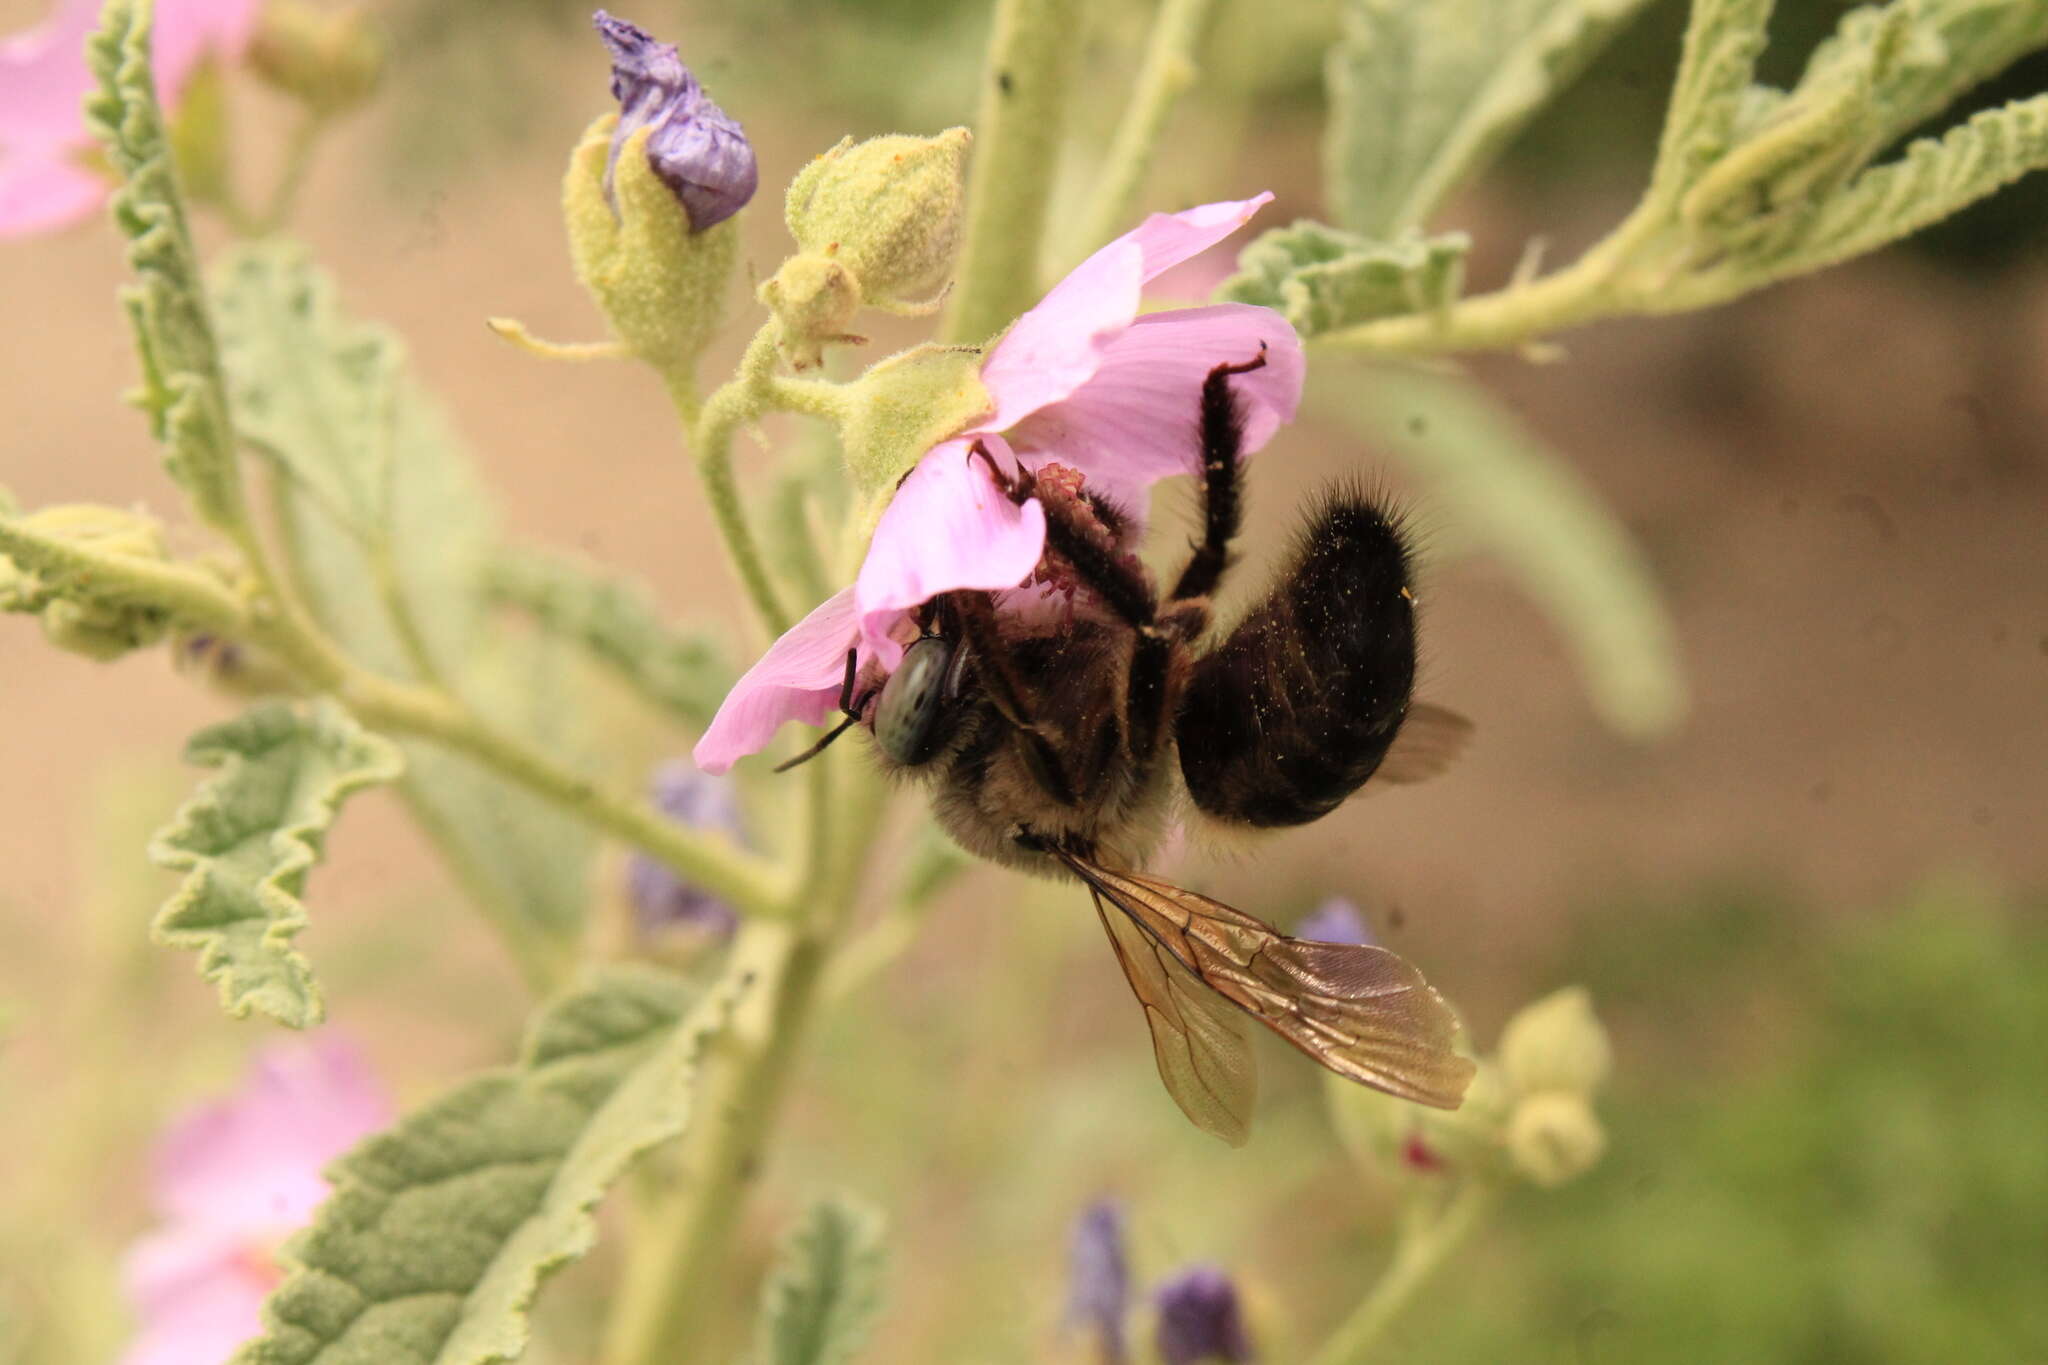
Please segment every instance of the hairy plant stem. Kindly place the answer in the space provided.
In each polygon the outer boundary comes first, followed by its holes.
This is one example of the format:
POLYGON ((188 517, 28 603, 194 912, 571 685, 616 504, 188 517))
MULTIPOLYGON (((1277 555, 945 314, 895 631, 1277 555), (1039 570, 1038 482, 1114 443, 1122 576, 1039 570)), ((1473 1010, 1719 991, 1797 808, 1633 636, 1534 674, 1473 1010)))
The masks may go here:
POLYGON ((601 1365, 665 1365, 672 1361, 714 1358, 717 1332, 736 1296, 731 1284, 732 1242, 748 1192, 760 1168, 832 954, 849 917, 886 803, 871 777, 827 753, 809 764, 802 874, 789 901, 787 922, 749 922, 740 932, 727 973, 748 980, 748 996, 731 1032, 711 1055, 697 1112, 706 1118, 683 1137, 669 1174, 638 1211, 626 1275, 608 1327, 601 1365))
POLYGON ((940 333, 944 343, 969 344, 986 340, 1036 301, 1040 290, 1041 247, 1058 153, 1072 59, 1083 26, 1080 0, 999 0, 983 80, 982 102, 975 126, 976 148, 970 181, 965 240, 955 285, 940 333))
POLYGON ((734 478, 732 445, 739 426, 760 416, 769 404, 774 384, 773 369, 777 355, 778 326, 772 319, 758 330, 743 354, 737 373, 698 408, 687 376, 665 375, 673 401, 687 431, 693 430, 693 453, 698 474, 730 563, 768 636, 774 637, 789 629, 791 618, 781 602, 746 513, 734 478))
POLYGON ((1215 0, 1162 0, 1130 101, 1115 132, 1088 209, 1079 219, 1079 227, 1063 245, 1068 265, 1074 264, 1127 228, 1165 123, 1179 97, 1191 86, 1198 74, 1195 56, 1215 0))
POLYGON ((1446 1203, 1423 1205, 1404 1223, 1391 1260, 1369 1294, 1309 1361, 1309 1365, 1361 1365, 1370 1360, 1388 1328, 1438 1270, 1477 1227, 1498 1196, 1494 1186, 1482 1180, 1469 1179, 1446 1203))

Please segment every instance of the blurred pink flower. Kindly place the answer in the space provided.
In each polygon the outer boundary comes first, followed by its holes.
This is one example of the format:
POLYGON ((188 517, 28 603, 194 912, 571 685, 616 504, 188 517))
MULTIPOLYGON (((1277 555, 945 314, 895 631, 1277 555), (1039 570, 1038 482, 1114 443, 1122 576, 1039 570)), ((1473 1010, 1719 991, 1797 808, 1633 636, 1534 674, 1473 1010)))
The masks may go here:
POLYGON ((912 610, 941 593, 959 589, 1003 590, 1020 586, 1039 564, 1045 541, 1044 511, 1036 498, 1014 504, 971 450, 978 441, 1005 467, 1038 469, 1055 462, 1080 474, 1086 488, 1135 514, 1148 486, 1167 475, 1198 472, 1199 456, 1194 434, 1201 383, 1213 367, 1266 355, 1266 367, 1239 377, 1234 386, 1244 413, 1246 452, 1258 450, 1295 414, 1305 373, 1300 339, 1278 312, 1248 304, 1222 304, 1137 316, 1145 283, 1233 233, 1272 197, 1263 193, 1250 200, 1207 204, 1176 214, 1157 214, 1085 260, 995 342, 980 372, 995 407, 978 425, 931 448, 906 477, 883 514, 855 583, 824 602, 778 640, 735 686, 693 752, 699 768, 715 774, 764 747, 786 720, 820 725, 837 705, 850 647, 887 670, 901 660, 905 621, 912 610))
MULTIPOLYGON (((109 189, 106 179, 86 168, 82 160, 92 145, 82 106, 94 83, 86 62, 84 43, 99 21, 100 0, 60 0, 50 18, 39 26, 0 39, 0 237, 25 235, 67 225, 89 215, 104 201, 109 189)), ((157 0, 154 40, 158 95, 167 108, 173 106, 202 57, 211 51, 229 59, 240 56, 253 31, 261 0, 157 0)))
POLYGON ((330 1191, 320 1172, 330 1161, 393 1119, 389 1100, 354 1046, 331 1033, 312 1041, 273 1045, 258 1053, 239 1092, 191 1112, 166 1131, 154 1155, 151 1192, 163 1224, 131 1245, 122 1268, 128 1295, 142 1324, 119 1365, 212 1365, 261 1331, 260 1304, 282 1276, 273 1253, 285 1236, 303 1226, 330 1191))

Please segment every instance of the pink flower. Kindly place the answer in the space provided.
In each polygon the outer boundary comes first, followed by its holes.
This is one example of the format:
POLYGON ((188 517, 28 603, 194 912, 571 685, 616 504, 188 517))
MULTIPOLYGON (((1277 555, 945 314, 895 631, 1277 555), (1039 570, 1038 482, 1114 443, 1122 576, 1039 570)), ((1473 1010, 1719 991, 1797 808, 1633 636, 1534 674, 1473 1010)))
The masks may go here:
POLYGON ((392 1120, 389 1101, 354 1047, 331 1033, 315 1041, 270 1046, 258 1054, 239 1093, 193 1111, 167 1131, 156 1150, 152 1178, 153 1197, 164 1224, 132 1245, 123 1264, 126 1288, 142 1324, 120 1365, 195 1365, 226 1359, 238 1345, 261 1332, 260 1305, 281 1276, 273 1252, 285 1236, 304 1224, 330 1191, 320 1172, 332 1159, 392 1120))
MULTIPOLYGON (((62 0, 43 25, 0 39, 0 237, 24 235, 68 225, 92 213, 106 198, 109 183, 82 163, 93 142, 85 122, 82 104, 95 83, 86 63, 85 42, 100 18, 100 0, 62 0)), ((159 99, 171 108, 200 61, 210 51, 233 59, 244 50, 254 28, 261 0, 158 0, 153 41, 159 99)))
POLYGON ((959 589, 1005 590, 1021 585, 1039 565, 1045 542, 1045 513, 1035 498, 1016 505, 998 488, 986 464, 968 453, 978 441, 1002 464, 1036 470, 1055 462, 1081 474, 1087 488, 1135 513, 1147 488, 1163 476, 1198 472, 1196 425, 1200 385, 1213 367, 1266 355, 1268 364, 1233 383, 1245 416, 1245 451, 1258 450, 1296 412, 1304 371, 1300 340, 1277 312, 1249 305, 1223 304, 1137 316, 1144 283, 1233 233, 1272 197, 1264 193, 1250 200, 1209 204, 1172 215, 1158 214, 1088 258, 1004 333, 983 362, 981 376, 995 407, 978 425, 931 448, 903 481, 883 514, 855 583, 820 605, 782 636, 736 685, 693 752, 699 768, 715 774, 764 747, 786 720, 821 725, 838 704, 849 648, 887 670, 900 660, 908 614, 938 594, 959 589))

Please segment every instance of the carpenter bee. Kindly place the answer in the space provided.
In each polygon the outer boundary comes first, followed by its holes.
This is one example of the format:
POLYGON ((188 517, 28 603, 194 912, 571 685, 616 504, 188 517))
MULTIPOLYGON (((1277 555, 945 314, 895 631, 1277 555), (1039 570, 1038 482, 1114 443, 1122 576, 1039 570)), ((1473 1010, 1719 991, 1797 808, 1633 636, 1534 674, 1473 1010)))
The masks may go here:
POLYGON ((1385 948, 1291 939, 1253 916, 1137 871, 1182 796, 1202 818, 1244 830, 1300 825, 1325 815, 1369 780, 1411 782, 1442 770, 1470 728, 1452 712, 1414 701, 1415 635, 1409 552, 1398 521, 1377 499, 1349 487, 1326 493, 1311 511, 1288 568, 1268 595, 1210 649, 1202 647, 1240 523, 1243 420, 1230 378, 1265 365, 1264 355, 1210 371, 1199 396, 1201 539, 1164 597, 1123 543, 1128 518, 1056 466, 1010 472, 979 446, 998 487, 1017 501, 1037 496, 1046 511, 1047 550, 1037 576, 1041 593, 1066 594, 1060 610, 1020 611, 982 591, 951 591, 923 606, 917 637, 893 672, 862 687, 851 652, 839 705, 846 719, 787 768, 857 724, 870 730, 884 768, 928 786, 938 822, 969 852, 1031 872, 1074 878, 1087 888, 1151 1030, 1158 1069, 1171 1095, 1194 1123, 1235 1146, 1247 1139, 1257 1083, 1243 1016, 1258 1020, 1332 1072, 1433 1107, 1456 1108, 1474 1067, 1452 1049, 1456 1019, 1415 968, 1385 948))

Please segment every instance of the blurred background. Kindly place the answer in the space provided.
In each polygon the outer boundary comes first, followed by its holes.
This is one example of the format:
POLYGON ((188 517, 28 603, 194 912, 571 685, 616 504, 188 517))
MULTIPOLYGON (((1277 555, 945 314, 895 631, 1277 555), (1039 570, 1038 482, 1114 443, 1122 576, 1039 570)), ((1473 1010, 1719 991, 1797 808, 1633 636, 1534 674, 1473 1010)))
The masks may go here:
MULTIPOLYGON (((1564 983, 1585 982, 1617 1040, 1606 1163, 1561 1193, 1522 1192, 1400 1326, 1389 1360, 1911 1362, 2048 1360, 2042 1253, 2048 956, 2048 175, 1896 249, 1696 317, 1607 323, 1563 336, 1563 363, 1484 357, 1469 372, 1566 459, 1640 545, 1666 597, 1691 705, 1676 731, 1648 742, 1620 737, 1594 711, 1568 642, 1510 569, 1485 554, 1438 554, 1425 581, 1426 694, 1473 717, 1476 742, 1445 778, 1368 797, 1253 852, 1183 854, 1179 879, 1284 924, 1331 894, 1356 900, 1383 940, 1423 966, 1488 1044, 1515 1005, 1564 983)), ((1386 1252, 1394 1197, 1351 1165, 1331 1135, 1313 1068, 1271 1051, 1260 1136, 1234 1153, 1187 1128, 1158 1086, 1139 1017, 1079 897, 978 869, 944 898, 920 940, 876 982, 822 1014, 752 1226, 750 1257, 814 1193, 844 1186, 890 1211, 893 1297, 872 1360, 1057 1361, 1079 1348, 1059 1330, 1068 1220, 1099 1195, 1124 1202, 1142 1281, 1195 1257, 1224 1263, 1248 1286, 1267 1359, 1287 1361, 1346 1310, 1386 1252)), ((392 41, 387 90, 321 157, 297 221, 354 314, 391 323, 477 457, 516 539, 587 553, 646 579, 671 617, 719 619, 750 650, 665 400, 652 376, 626 365, 547 366, 496 341, 482 319, 510 313, 548 337, 596 336, 600 323, 569 273, 556 204, 566 150, 606 101, 606 66, 582 5, 546 0, 396 0, 373 7, 392 41)), ((149 1138, 191 1098, 231 1084, 263 1027, 222 1021, 188 959, 150 948, 144 926, 173 881, 141 849, 196 778, 176 758, 186 735, 231 710, 150 652, 104 667, 49 649, 29 620, 0 626, 0 1328, 84 1313, 112 1351, 115 1255, 141 1225, 149 1138)), ((764 278, 785 253, 778 188, 837 138, 970 123, 987 7, 962 0, 647 2, 622 14, 672 41, 759 149, 764 192, 743 224, 747 264, 764 278)), ((386 795, 371 794, 335 830, 304 945, 322 968, 332 1012, 408 1101, 509 1054, 526 1010, 515 975, 386 795)), ((24 505, 92 500, 178 509, 137 416, 111 400, 134 380, 113 234, 101 224, 0 247, 0 307, 16 341, 0 377, 0 477, 24 505)), ((1564 261, 1634 202, 1675 61, 1683 5, 1654 6, 1440 223, 1473 233, 1477 283, 1502 280, 1531 236, 1564 261)), ((1265 226, 1319 213, 1320 52, 1336 31, 1334 3, 1226 4, 1201 85, 1173 121, 1146 199, 1159 209, 1273 189, 1265 226)), ((1411 499, 1428 545, 1462 538, 1413 471, 1312 413, 1257 459, 1241 591, 1254 591, 1319 482, 1364 470, 1411 499)), ((1068 170, 1079 185, 1120 100, 1149 6, 1095 6, 1068 170)), ((610 1266, 599 1254, 544 1299, 548 1358, 573 1361, 610 1266)), ((1772 56, 1786 80, 1845 5, 1783 5, 1772 56)), ((625 782, 689 743, 619 701, 625 782)), ((232 89, 242 144, 275 159, 281 106, 244 82, 232 89)), ((1978 102, 2048 89, 2048 63, 2033 59, 1978 102)), ((739 307, 708 373, 731 362, 756 319, 739 307)), ((0 0, 0 33, 38 21, 41 0, 0 0)), ((617 851, 599 867, 599 902, 620 896, 617 851)))

